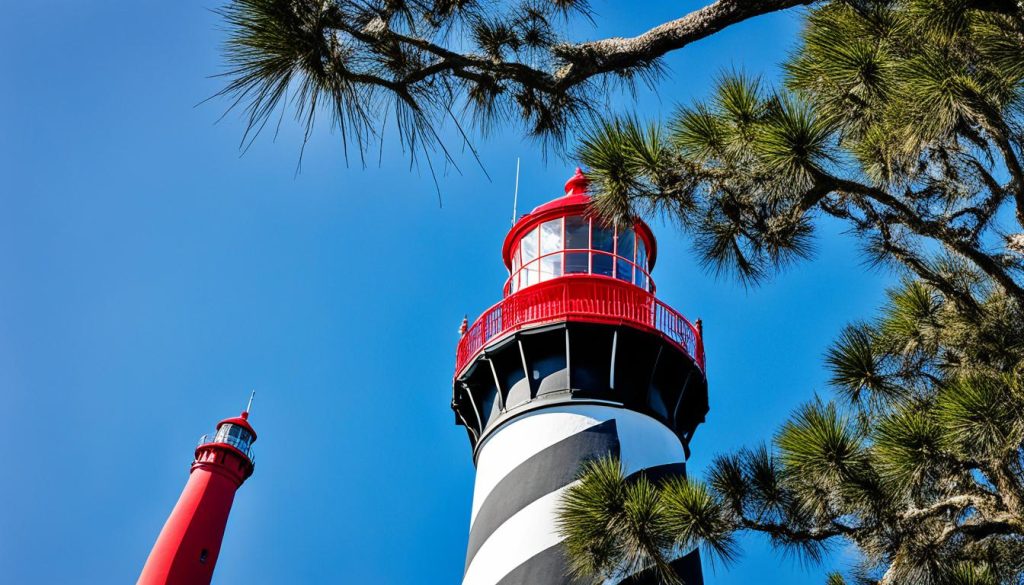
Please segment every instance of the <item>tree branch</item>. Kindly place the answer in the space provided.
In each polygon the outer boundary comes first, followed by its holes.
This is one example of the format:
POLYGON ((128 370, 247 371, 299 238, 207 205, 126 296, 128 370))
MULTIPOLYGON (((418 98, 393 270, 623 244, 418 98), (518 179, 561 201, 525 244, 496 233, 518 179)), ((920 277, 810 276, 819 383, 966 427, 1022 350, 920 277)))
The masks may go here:
POLYGON ((720 0, 675 20, 659 25, 638 36, 630 38, 612 38, 576 44, 556 45, 552 50, 555 55, 568 64, 555 74, 556 88, 561 91, 578 84, 596 75, 623 70, 638 64, 653 62, 671 51, 677 50, 693 42, 707 37, 727 27, 753 17, 798 6, 813 4, 816 0, 720 0))
POLYGON ((746 518, 742 518, 739 525, 748 530, 765 533, 797 542, 802 541, 822 541, 832 538, 842 536, 852 537, 861 529, 836 522, 821 526, 805 529, 794 529, 788 525, 757 521, 746 518))
POLYGON ((1024 305, 1024 290, 997 260, 972 243, 959 236, 957 232, 944 223, 926 219, 897 198, 884 190, 849 180, 836 177, 830 177, 835 189, 851 194, 865 196, 894 211, 900 223, 919 235, 934 239, 944 244, 950 249, 970 260, 974 265, 996 281, 1011 296, 1024 305))
POLYGON ((893 236, 889 225, 874 208, 869 201, 865 201, 854 198, 851 202, 864 213, 866 219, 862 220, 850 214, 846 214, 847 218, 854 222, 858 229, 866 231, 877 230, 883 250, 891 255, 898 261, 920 278, 934 286, 956 305, 961 310, 968 314, 976 315, 980 313, 981 309, 977 302, 969 292, 959 289, 950 281, 934 271, 920 258, 911 251, 896 243, 893 236))
POLYGON ((952 511, 961 511, 969 507, 973 507, 977 508, 992 502, 981 502, 979 497, 974 495, 962 494, 942 500, 924 508, 910 508, 906 514, 902 515, 901 520, 908 522, 916 522, 952 511))
POLYGON ((598 75, 622 71, 652 62, 668 53, 750 18, 794 7, 813 4, 818 0, 720 0, 673 21, 657 26, 638 36, 630 38, 616 37, 574 44, 559 44, 549 48, 556 59, 565 64, 556 72, 552 73, 515 60, 504 61, 454 51, 423 38, 397 33, 380 17, 370 25, 359 27, 352 23, 341 10, 334 7, 327 12, 328 28, 342 31, 356 39, 371 46, 395 42, 424 51, 438 58, 435 62, 396 82, 417 83, 437 74, 469 69, 490 74, 496 79, 512 80, 528 88, 552 94, 560 94, 598 75))

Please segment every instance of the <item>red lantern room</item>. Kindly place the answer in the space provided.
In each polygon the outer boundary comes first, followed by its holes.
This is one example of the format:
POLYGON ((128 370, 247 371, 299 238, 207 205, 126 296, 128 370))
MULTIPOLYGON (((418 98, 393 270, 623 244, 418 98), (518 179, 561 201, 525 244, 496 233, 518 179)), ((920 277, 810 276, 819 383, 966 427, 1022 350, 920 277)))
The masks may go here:
POLYGON ((452 403, 458 423, 466 427, 474 448, 492 431, 520 413, 549 405, 583 401, 616 403, 656 418, 675 431, 685 448, 708 409, 702 334, 689 320, 655 297, 655 284, 650 274, 657 255, 657 244, 649 226, 637 217, 631 224, 612 225, 591 214, 587 179, 579 168, 565 185, 565 195, 542 205, 520 218, 503 241, 502 256, 510 275, 504 285, 504 299, 486 311, 465 332, 458 345, 452 403))
POLYGON ((506 296, 533 285, 563 276, 580 275, 604 276, 633 284, 653 294, 655 288, 649 274, 656 256, 656 244, 650 228, 638 219, 633 225, 617 226, 604 222, 588 213, 590 198, 587 192, 587 179, 579 168, 576 173, 565 185, 565 196, 542 205, 520 219, 506 237, 502 252, 505 263, 511 274, 503 290, 506 296))

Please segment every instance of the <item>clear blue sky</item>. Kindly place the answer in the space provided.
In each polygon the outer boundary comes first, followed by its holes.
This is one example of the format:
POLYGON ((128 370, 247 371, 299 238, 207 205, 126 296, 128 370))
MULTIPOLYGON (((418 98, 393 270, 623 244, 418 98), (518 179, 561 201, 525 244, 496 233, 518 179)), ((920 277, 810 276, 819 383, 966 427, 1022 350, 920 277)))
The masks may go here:
MULTIPOLYGON (((407 583, 451 585, 462 576, 473 476, 468 442, 448 408, 457 326, 498 300, 505 273, 498 253, 509 222, 516 155, 522 157, 521 210, 558 196, 574 165, 552 156, 546 164, 537 145, 504 131, 478 143, 492 182, 464 156, 463 173, 443 177, 443 209, 426 174, 412 171, 392 140, 378 169, 346 168, 338 136, 320 128, 296 177, 300 130, 286 122, 276 143, 266 136, 240 158, 241 122, 232 114, 216 125, 224 100, 193 107, 220 88, 222 31, 212 2, 56 0, 48 3, 6 2, 0 27, 0 503, 0 582, 15 584, 104 584, 133 582, 185 482, 194 441, 221 418, 239 413, 251 388, 259 390, 252 420, 259 433, 257 473, 238 493, 214 583, 407 583)), ((660 296, 689 316, 705 319, 712 412, 694 440, 690 472, 700 475, 714 454, 767 439, 793 407, 826 389, 822 351, 846 322, 873 312, 893 276, 867 271, 854 243, 832 224, 820 232, 817 256, 755 291, 709 277, 696 266, 686 239, 670 225, 654 222, 661 248, 655 276, 660 296)), ((707 92, 712 77, 731 66, 777 78, 776 64, 793 48, 800 14, 786 13, 738 26, 670 57, 671 79, 640 98, 644 113, 654 117, 707 92)), ((824 570, 778 559, 754 538, 740 562, 729 570, 705 568, 708 584, 819 584, 824 570)), ((595 2, 598 26, 578 35, 633 34, 696 6, 697 2, 595 2)))

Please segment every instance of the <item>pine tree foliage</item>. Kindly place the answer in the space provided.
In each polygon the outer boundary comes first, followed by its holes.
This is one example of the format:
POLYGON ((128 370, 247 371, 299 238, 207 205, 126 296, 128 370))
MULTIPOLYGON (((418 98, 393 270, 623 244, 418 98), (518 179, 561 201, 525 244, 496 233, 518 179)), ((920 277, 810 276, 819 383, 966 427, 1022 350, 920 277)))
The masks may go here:
POLYGON ((652 569, 664 584, 681 585, 679 578, 668 564, 668 552, 680 546, 705 548, 709 553, 728 560, 733 558, 737 550, 732 534, 734 527, 725 518, 720 502, 709 487, 697 482, 673 480, 670 489, 654 484, 644 476, 628 480, 618 459, 606 458, 588 462, 581 471, 581 481, 567 493, 562 503, 559 527, 567 536, 564 542, 572 573, 578 578, 617 582, 642 570, 652 569))
POLYGON ((637 83, 654 83, 662 73, 661 57, 747 18, 806 4, 814 0, 719 0, 631 38, 616 37, 579 42, 569 39, 571 31, 592 18, 587 0, 231 0, 220 12, 228 28, 226 85, 222 92, 249 120, 243 145, 290 110, 304 127, 308 138, 318 117, 326 116, 345 142, 363 156, 391 123, 411 154, 440 152, 454 161, 440 135, 446 124, 452 125, 468 145, 472 129, 485 132, 501 123, 519 123, 527 135, 558 143, 607 104, 608 90, 616 87, 635 88, 637 83))
MULTIPOLYGON (((845 222, 861 240, 870 263, 902 267, 970 312, 979 310, 969 276, 976 272, 998 284, 1010 298, 1024 302, 1024 290, 1019 283, 1024 241, 1024 178, 1021 129, 1024 100, 1024 13, 1015 2, 973 2, 966 0, 848 0, 827 3, 809 12, 801 45, 786 64, 785 86, 777 89, 737 72, 722 76, 711 98, 681 109, 665 124, 648 124, 634 116, 594 123, 579 146, 579 157, 588 166, 600 192, 599 207, 607 215, 621 220, 633 214, 666 214, 692 232, 701 258, 710 271, 735 275, 745 283, 755 283, 812 254, 815 217, 828 216, 845 222)), ((865 356, 863 343, 850 347, 865 356)))
POLYGON ((705 481, 677 479, 636 489, 643 496, 634 496, 616 461, 602 461, 583 470, 580 482, 569 489, 559 518, 577 573, 598 583, 641 566, 654 566, 698 546, 710 558, 730 561, 738 555, 736 536, 743 531, 764 534, 776 549, 815 564, 831 558, 828 553, 845 546, 856 551, 859 561, 855 567, 839 566, 824 579, 827 584, 902 585, 1016 584, 1024 582, 1024 337, 1024 316, 1016 303, 995 284, 977 292, 978 312, 966 312, 931 284, 915 279, 894 290, 878 318, 851 326, 839 336, 826 355, 835 393, 833 400, 816 399, 797 410, 779 430, 771 443, 716 458, 705 481), (630 522, 629 505, 643 506, 643 523, 630 522))
MULTIPOLYGON (((846 222, 863 243, 870 262, 893 267, 908 275, 875 320, 850 323, 824 355, 834 393, 830 400, 816 399, 793 413, 769 444, 717 457, 703 482, 677 480, 655 486, 657 518, 648 524, 671 527, 670 540, 648 567, 695 547, 726 563, 737 555, 737 534, 762 533, 776 549, 811 563, 829 562, 838 546, 857 551, 856 566, 837 566, 823 579, 830 585, 1024 584, 1024 292, 1019 281, 1024 241, 1024 173, 1021 169, 1024 92, 1024 15, 1019 4, 960 0, 851 0, 821 5, 809 13, 802 44, 786 64, 785 86, 774 89, 742 73, 723 76, 710 99, 680 109, 666 124, 652 124, 635 117, 602 120, 590 128, 578 151, 599 188, 598 209, 612 219, 663 213, 691 232, 707 268, 753 284, 812 253, 815 221, 823 216, 846 222)), ((625 570, 630 540, 620 536, 600 558, 576 571, 597 583, 625 570)), ((561 526, 578 551, 590 546, 574 508, 562 507, 561 526)), ((574 485, 567 497, 587 499, 574 485)), ((620 522, 613 513, 603 520, 609 525, 620 522)))

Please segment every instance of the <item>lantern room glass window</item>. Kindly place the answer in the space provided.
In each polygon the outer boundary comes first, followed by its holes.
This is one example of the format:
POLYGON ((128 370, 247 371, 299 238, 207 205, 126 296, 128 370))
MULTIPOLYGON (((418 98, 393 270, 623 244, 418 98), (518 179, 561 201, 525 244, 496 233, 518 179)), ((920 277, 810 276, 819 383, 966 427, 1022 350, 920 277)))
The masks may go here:
POLYGON ((633 282, 633 265, 635 250, 634 233, 632 229, 626 229, 622 230, 617 230, 616 239, 616 256, 615 277, 621 280, 629 282, 633 282))
POLYGON ((616 278, 636 285, 645 290, 653 291, 654 285, 649 275, 650 269, 646 243, 636 235, 632 227, 619 228, 581 215, 574 215, 547 221, 525 233, 511 251, 511 275, 506 286, 507 295, 541 282, 566 275, 587 274, 616 278))
POLYGON ((235 447, 244 453, 248 453, 250 447, 252 442, 252 436, 250 432, 242 426, 231 424, 223 424, 217 430, 214 442, 227 444, 235 447))
POLYGON ((570 216, 565 218, 566 249, 581 249, 585 250, 590 248, 590 229, 589 220, 580 216, 570 216))
POLYGON ((523 288, 540 282, 540 268, 536 260, 539 254, 538 241, 539 243, 538 230, 534 229, 527 233, 522 239, 520 245, 521 261, 524 269, 520 269, 518 283, 519 288, 523 288))

